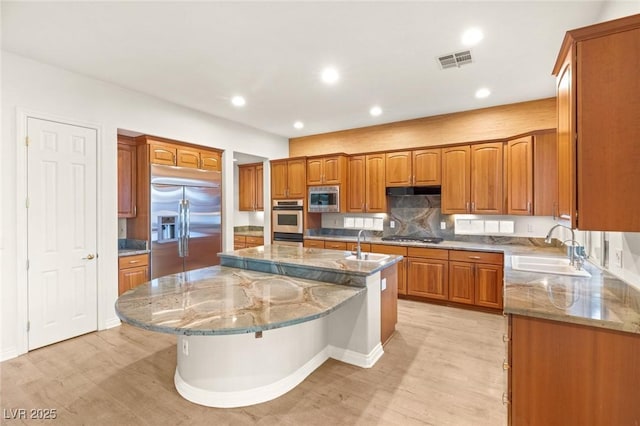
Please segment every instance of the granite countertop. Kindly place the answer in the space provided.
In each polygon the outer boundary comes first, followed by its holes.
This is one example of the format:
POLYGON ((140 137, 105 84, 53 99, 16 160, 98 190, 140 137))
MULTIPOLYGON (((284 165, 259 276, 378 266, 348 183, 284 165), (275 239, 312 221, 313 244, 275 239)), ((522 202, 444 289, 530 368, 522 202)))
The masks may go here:
POLYGON ((346 260, 347 256, 352 254, 348 251, 334 250, 276 245, 266 245, 257 247, 242 249, 218 254, 222 265, 302 277, 307 277, 321 281, 363 286, 366 277, 384 269, 402 260, 402 256, 394 255, 388 255, 384 260, 376 261, 368 261, 346 260))
POLYGON ((150 250, 146 249, 119 249, 118 251, 118 255, 119 257, 136 255, 142 254, 146 254, 150 253, 150 250))
POLYGON ((221 335, 250 333, 293 325, 325 316, 350 299, 366 292, 365 288, 344 286, 298 278, 220 266, 215 266, 158 278, 132 289, 119 297, 115 306, 117 314, 123 322, 149 330, 173 334, 196 335, 221 335))
POLYGON ((264 231, 234 231, 234 235, 242 236, 257 237, 264 238, 264 231))

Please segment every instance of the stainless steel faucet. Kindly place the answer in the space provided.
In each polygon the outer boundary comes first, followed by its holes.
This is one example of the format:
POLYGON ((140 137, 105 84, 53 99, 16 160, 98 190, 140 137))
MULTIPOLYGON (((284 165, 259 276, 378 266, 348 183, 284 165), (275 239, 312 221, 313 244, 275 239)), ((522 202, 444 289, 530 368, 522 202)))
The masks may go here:
POLYGON ((357 236, 356 259, 360 260, 362 259, 362 255, 360 239, 362 234, 364 231, 364 229, 360 229, 357 235, 357 236))
MULTIPOLYGON (((575 233, 573 229, 561 224, 557 224, 550 229, 547 234, 545 239, 545 243, 550 244, 551 242, 551 236, 554 230, 559 227, 562 227, 571 231, 572 238, 571 236, 572 245, 569 249, 569 255, 570 265, 575 266, 575 260, 576 246, 574 246, 574 243, 577 243, 575 239, 575 233)), ((578 250, 582 253, 584 252, 580 245, 578 245, 578 250)), ((582 265, 582 262, 580 262, 577 267, 579 270, 582 265)), ((568 240, 567 240, 562 243, 564 244, 568 240)))

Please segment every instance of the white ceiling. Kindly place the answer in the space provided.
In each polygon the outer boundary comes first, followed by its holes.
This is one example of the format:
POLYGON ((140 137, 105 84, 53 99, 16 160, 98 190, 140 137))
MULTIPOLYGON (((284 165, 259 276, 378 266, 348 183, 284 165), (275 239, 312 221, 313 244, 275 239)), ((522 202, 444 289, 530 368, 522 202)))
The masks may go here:
POLYGON ((2 1, 2 48, 9 51, 286 137, 306 135, 554 96, 555 92, 551 70, 566 30, 597 22, 604 3, 600 1, 543 1, 337 2, 106 2, 39 3, 2 1), (455 69, 440 71, 436 57, 464 49, 460 39, 462 31, 472 26, 483 28, 485 39, 471 50, 475 63, 455 69), (328 88, 318 77, 325 65, 335 65, 342 75, 339 83, 328 88), (248 102, 242 110, 231 106, 229 100, 234 94, 242 94, 248 102), (491 97, 480 101, 473 96, 479 87, 491 88, 491 97), (372 104, 379 104, 385 112, 375 119, 367 113, 372 104), (297 131, 292 125, 297 119, 305 122, 305 128, 297 131))

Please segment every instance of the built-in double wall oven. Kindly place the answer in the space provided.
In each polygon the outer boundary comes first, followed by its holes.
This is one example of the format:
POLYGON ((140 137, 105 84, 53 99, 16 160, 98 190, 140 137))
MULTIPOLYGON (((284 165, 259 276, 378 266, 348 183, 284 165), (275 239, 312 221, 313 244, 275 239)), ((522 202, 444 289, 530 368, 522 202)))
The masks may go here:
POLYGON ((274 200, 272 208, 272 218, 273 240, 273 245, 283 245, 302 246, 303 240, 303 200, 274 200))

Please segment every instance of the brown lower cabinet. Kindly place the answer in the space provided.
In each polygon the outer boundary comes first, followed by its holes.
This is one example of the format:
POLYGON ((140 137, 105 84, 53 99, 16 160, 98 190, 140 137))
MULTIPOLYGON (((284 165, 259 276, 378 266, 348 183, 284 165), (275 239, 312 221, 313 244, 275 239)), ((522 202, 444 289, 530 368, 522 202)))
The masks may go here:
POLYGON ((448 281, 448 250, 426 248, 408 247, 407 295, 416 296, 441 300, 448 300, 449 294, 448 281))
POLYGON ((234 234, 234 250, 238 250, 243 248, 247 248, 264 245, 264 237, 249 236, 241 235, 234 234))
POLYGON ((149 254, 139 254, 141 255, 125 256, 119 257, 119 267, 118 294, 120 295, 129 290, 145 282, 149 281, 149 254))
POLYGON ((389 245, 379 244, 370 244, 370 251, 374 253, 384 254, 403 255, 403 260, 398 263, 397 281, 397 293, 400 295, 407 295, 407 288, 406 284, 407 280, 407 276, 406 272, 407 268, 407 247, 389 245))
POLYGON ((640 406, 637 389, 640 377, 640 335, 580 325, 515 315, 510 315, 509 341, 509 381, 509 423, 514 426, 527 425, 563 426, 568 425, 635 425, 640 423, 640 406))

